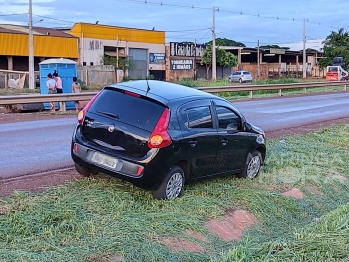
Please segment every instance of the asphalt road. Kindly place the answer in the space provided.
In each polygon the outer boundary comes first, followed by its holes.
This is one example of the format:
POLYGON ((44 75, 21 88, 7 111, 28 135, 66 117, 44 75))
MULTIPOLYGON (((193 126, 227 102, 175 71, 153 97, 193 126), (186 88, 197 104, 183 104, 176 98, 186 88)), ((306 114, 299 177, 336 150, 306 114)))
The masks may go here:
MULTIPOLYGON (((6 178, 42 172, 62 168, 69 167, 73 165, 70 155, 70 146, 71 138, 76 121, 76 117, 61 119, 23 122, 4 124, 0 124, 0 178, 6 178)), ((305 96, 273 98, 260 100, 237 101, 233 103, 247 118, 252 123, 263 128, 266 132, 276 130, 335 119, 341 118, 349 116, 349 93, 342 92, 333 94, 309 95, 305 96)))

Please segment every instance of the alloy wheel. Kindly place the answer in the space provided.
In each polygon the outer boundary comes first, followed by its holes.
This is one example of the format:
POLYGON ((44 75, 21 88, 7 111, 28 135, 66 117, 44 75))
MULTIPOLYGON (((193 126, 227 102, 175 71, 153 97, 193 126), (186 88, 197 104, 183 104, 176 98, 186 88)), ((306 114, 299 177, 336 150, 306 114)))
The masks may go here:
POLYGON ((169 199, 174 199, 180 196, 181 192, 183 188, 183 183, 184 183, 182 174, 178 172, 176 173, 174 173, 170 178, 167 184, 166 191, 166 198, 169 199))
POLYGON ((250 179, 252 179, 256 177, 260 169, 261 165, 261 161, 259 156, 257 155, 258 156, 254 156, 250 161, 247 168, 247 177, 250 179))

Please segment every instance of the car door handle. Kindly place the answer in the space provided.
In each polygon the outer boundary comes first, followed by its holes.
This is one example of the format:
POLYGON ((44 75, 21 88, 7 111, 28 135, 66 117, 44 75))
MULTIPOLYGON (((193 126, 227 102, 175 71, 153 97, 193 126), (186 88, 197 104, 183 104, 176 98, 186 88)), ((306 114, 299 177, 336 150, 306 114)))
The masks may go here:
POLYGON ((224 144, 224 146, 228 143, 228 139, 224 138, 226 139, 222 139, 221 142, 223 146, 224 144))
POLYGON ((195 140, 190 140, 188 143, 192 146, 190 147, 195 147, 197 143, 197 141, 195 140))

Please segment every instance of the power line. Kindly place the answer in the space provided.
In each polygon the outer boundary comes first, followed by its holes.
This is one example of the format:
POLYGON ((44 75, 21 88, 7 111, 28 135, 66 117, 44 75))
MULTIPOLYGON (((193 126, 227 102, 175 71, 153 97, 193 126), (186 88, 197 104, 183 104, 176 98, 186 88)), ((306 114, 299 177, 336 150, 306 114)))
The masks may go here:
MULTIPOLYGON (((212 10, 212 7, 204 7, 193 5, 187 5, 169 4, 162 2, 154 2, 146 0, 114 0, 117 1, 126 2, 138 4, 143 4, 161 6, 165 6, 169 7, 180 8, 200 10, 212 10)), ((219 13, 220 12, 224 12, 254 17, 261 18, 272 19, 290 21, 302 21, 303 23, 303 19, 289 18, 287 18, 279 16, 269 16, 261 14, 253 14, 242 12, 243 11, 230 10, 222 8, 218 8, 219 13)), ((305 20, 309 23, 316 24, 320 26, 323 26, 333 28, 338 28, 331 25, 322 24, 321 22, 317 22, 309 21, 309 19, 305 20)))

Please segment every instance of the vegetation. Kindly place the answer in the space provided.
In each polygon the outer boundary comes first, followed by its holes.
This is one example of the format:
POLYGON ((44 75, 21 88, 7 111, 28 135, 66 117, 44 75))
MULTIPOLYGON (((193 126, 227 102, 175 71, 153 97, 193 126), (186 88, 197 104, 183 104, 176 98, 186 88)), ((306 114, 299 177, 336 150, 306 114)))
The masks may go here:
POLYGON ((345 64, 348 65, 349 63, 349 33, 342 28, 337 31, 339 32, 332 31, 331 33, 326 39, 323 43, 324 43, 323 53, 325 58, 320 59, 320 67, 324 68, 327 66, 332 65, 333 59, 335 57, 343 57, 344 59, 345 64))
MULTIPOLYGON (((246 47, 245 44, 230 39, 222 38, 216 38, 216 42, 215 40, 216 46, 229 46, 242 47, 246 47)), ((212 45, 212 40, 206 43, 208 45, 212 45)))
POLYGON ((136 68, 136 64, 131 59, 120 57, 119 58, 118 62, 118 66, 116 65, 117 63, 116 57, 109 56, 107 55, 103 55, 100 62, 103 65, 113 65, 117 68, 116 69, 122 70, 124 73, 128 70, 133 70, 136 68))
POLYGON ((281 47, 278 45, 261 45, 260 48, 263 49, 271 49, 269 48, 282 49, 288 50, 291 48, 287 47, 281 47))
POLYGON ((120 180, 103 176, 99 176, 48 189, 40 194, 17 192, 9 198, 0 200, 0 261, 109 261, 153 261, 349 261, 349 233, 348 229, 349 213, 349 184, 345 179, 349 178, 349 158, 347 146, 349 142, 349 125, 338 125, 304 136, 285 137, 281 140, 268 140, 268 150, 266 164, 258 178, 253 181, 235 178, 231 176, 192 184, 187 186, 183 197, 174 201, 155 201, 149 193, 120 180), (246 209, 259 220, 254 227, 244 233, 242 241, 233 241, 225 242, 208 232, 204 225, 209 218, 216 218, 228 209, 246 209), (207 251, 202 253, 180 252, 173 252, 161 242, 161 237, 183 237, 203 247, 207 251), (280 193, 295 187, 299 188, 306 196, 302 199, 294 199, 284 196, 280 193), (186 234, 185 229, 196 230, 208 238, 207 242, 196 239, 186 234))
MULTIPOLYGON (((216 50, 216 60, 217 64, 223 67, 232 67, 236 66, 238 62, 238 58, 234 55, 231 53, 217 47, 216 50)), ((206 78, 207 78, 209 70, 212 65, 212 46, 208 45, 205 51, 201 61, 201 65, 205 65, 206 67, 206 78)))

